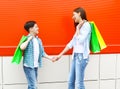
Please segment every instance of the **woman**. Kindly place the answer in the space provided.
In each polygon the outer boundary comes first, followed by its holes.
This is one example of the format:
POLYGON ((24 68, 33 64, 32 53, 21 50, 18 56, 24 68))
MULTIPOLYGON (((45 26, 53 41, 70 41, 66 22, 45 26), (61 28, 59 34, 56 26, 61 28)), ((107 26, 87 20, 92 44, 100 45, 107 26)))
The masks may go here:
POLYGON ((56 61, 61 58, 61 56, 67 52, 67 51, 73 47, 73 51, 72 60, 73 58, 72 62, 69 76, 68 85, 69 83, 68 88, 69 89, 75 89, 75 83, 78 89, 85 89, 84 82, 84 72, 86 67, 88 63, 90 50, 89 48, 90 40, 91 28, 89 22, 87 20, 86 13, 84 9, 80 7, 73 10, 73 17, 72 17, 75 23, 75 26, 76 30, 74 35, 72 39, 66 46, 60 54, 55 58, 54 59, 53 61, 56 61), (75 82, 76 80, 76 84, 75 82))

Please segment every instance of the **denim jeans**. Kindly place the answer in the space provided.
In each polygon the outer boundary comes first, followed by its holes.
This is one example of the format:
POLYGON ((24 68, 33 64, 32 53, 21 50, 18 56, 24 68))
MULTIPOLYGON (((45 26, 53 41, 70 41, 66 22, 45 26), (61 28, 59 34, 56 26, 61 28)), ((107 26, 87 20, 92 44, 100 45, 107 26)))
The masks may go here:
POLYGON ((88 62, 89 58, 85 59, 83 59, 83 54, 81 53, 74 53, 74 57, 73 58, 71 67, 69 76, 68 85, 68 89, 75 89, 75 84, 77 88, 78 89, 85 89, 84 82, 84 72, 88 62))
POLYGON ((28 85, 28 89, 37 89, 37 80, 38 72, 38 68, 32 68, 23 66, 24 71, 27 79, 28 85))

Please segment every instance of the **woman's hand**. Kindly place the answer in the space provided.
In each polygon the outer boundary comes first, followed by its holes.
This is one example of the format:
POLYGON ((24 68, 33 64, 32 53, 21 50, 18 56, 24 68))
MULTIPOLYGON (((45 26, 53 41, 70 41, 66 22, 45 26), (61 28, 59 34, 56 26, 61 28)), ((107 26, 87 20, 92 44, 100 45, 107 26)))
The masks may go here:
POLYGON ((80 29, 84 23, 85 21, 84 20, 80 22, 76 27, 76 32, 75 33, 77 37, 79 34, 80 29))

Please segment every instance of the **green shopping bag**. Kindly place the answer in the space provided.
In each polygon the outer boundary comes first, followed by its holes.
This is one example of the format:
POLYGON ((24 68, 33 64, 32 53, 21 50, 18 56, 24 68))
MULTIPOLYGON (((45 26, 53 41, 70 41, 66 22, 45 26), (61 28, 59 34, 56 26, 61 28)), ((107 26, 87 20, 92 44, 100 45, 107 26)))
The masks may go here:
POLYGON ((22 38, 21 38, 19 43, 16 49, 12 59, 12 63, 19 64, 22 58, 22 53, 23 53, 21 49, 20 50, 20 45, 27 40, 27 36, 24 36, 23 34, 22 38))
POLYGON ((100 48, 99 42, 97 36, 95 29, 94 24, 93 22, 89 22, 91 27, 91 33, 90 44, 90 48, 91 52, 95 53, 100 52, 101 49, 100 48))

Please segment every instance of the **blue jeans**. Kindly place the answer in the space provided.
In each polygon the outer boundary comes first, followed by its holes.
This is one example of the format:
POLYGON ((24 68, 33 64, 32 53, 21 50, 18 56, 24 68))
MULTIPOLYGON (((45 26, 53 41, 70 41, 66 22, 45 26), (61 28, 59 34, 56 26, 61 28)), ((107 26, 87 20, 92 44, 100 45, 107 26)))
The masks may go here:
POLYGON ((28 85, 28 89, 37 89, 37 80, 38 72, 38 68, 32 68, 23 66, 24 71, 27 79, 28 85))
POLYGON ((75 89, 75 83, 77 87, 77 89, 85 89, 84 82, 84 72, 87 65, 89 59, 87 58, 88 59, 83 59, 83 54, 81 53, 74 53, 74 58, 73 56, 74 60, 73 58, 72 63, 69 76, 68 85, 68 89, 75 89))

